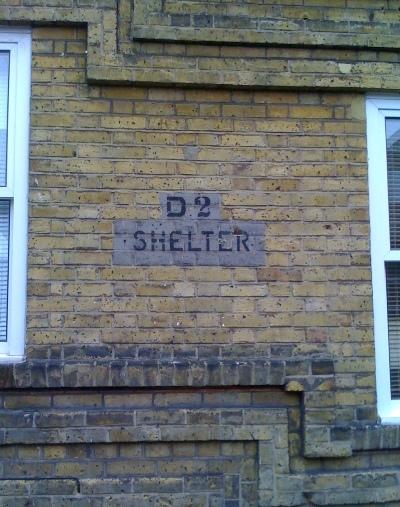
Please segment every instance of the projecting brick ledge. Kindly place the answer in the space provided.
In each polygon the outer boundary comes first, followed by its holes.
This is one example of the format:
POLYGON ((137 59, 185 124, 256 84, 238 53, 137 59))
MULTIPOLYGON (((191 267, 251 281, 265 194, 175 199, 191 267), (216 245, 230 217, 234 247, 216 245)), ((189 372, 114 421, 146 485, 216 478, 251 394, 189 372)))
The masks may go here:
POLYGON ((266 360, 220 361, 216 360, 202 361, 137 361, 125 359, 107 360, 94 359, 90 361, 59 361, 55 360, 37 361, 31 361, 14 364, 0 364, 0 387, 5 389, 12 388, 73 388, 96 387, 174 387, 237 386, 283 386, 286 380, 287 373, 297 366, 298 360, 293 361, 293 366, 289 360, 266 360))
MULTIPOLYGON (((330 20, 323 22, 318 20, 326 10, 323 5, 313 9, 315 19, 303 24, 299 30, 286 30, 281 25, 286 16, 297 16, 297 12, 283 12, 277 31, 267 29, 260 34, 250 23, 250 28, 240 30, 234 17, 225 21, 229 25, 216 30, 170 26, 152 27, 146 20, 146 28, 133 26, 135 37, 145 37, 147 42, 136 43, 131 41, 132 2, 125 0, 114 2, 94 2, 91 8, 76 6, 65 8, 50 6, 43 0, 40 6, 32 7, 30 2, 21 1, 20 5, 0 6, 0 23, 31 24, 45 27, 56 24, 87 27, 87 78, 90 83, 179 86, 194 87, 256 88, 355 90, 359 91, 398 90, 400 86, 400 67, 398 55, 395 50, 399 47, 396 11, 390 11, 382 22, 378 20, 383 14, 378 10, 374 15, 377 21, 367 20, 359 23, 356 9, 349 9, 349 21, 330 20), (164 43, 161 52, 159 41, 182 38, 191 42, 188 46, 178 40, 164 43), (237 47, 232 45, 232 36, 241 32, 237 47), (354 13, 357 17, 350 22, 354 13), (357 36, 351 33, 358 30, 357 36)), ((158 8, 157 2, 146 2, 146 9, 158 8)), ((172 24, 179 21, 178 16, 171 16, 172 24)), ((138 7, 135 16, 141 16, 138 7)))
POLYGON ((370 2, 367 9, 362 10, 355 2, 344 7, 344 2, 304 2, 298 5, 280 2, 249 2, 233 0, 228 3, 205 0, 187 0, 183 7, 181 2, 174 0, 163 1, 159 0, 120 0, 120 4, 131 24, 130 36, 136 40, 174 41, 196 43, 246 44, 251 45, 296 45, 373 48, 399 48, 399 41, 397 36, 399 28, 398 13, 394 4, 381 9, 382 4, 370 2))

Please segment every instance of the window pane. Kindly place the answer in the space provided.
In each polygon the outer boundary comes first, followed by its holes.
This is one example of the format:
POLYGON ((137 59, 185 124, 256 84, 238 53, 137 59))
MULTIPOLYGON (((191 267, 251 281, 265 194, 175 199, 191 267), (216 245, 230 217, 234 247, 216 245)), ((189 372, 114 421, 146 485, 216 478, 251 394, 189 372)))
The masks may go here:
POLYGON ((387 300, 388 323, 389 349, 390 375, 391 389, 391 393, 392 399, 400 399, 400 263, 396 262, 385 262, 386 274, 387 300))
POLYGON ((10 201, 0 201, 0 341, 7 341, 7 323, 8 291, 9 256, 9 231, 10 201))
POLYGON ((389 215, 390 235, 390 243, 392 249, 400 249, 400 119, 386 119, 386 133, 388 184, 389 215))
POLYGON ((7 133, 8 111, 9 64, 9 52, 1 51, 0 54, 0 186, 6 186, 7 153, 7 133))

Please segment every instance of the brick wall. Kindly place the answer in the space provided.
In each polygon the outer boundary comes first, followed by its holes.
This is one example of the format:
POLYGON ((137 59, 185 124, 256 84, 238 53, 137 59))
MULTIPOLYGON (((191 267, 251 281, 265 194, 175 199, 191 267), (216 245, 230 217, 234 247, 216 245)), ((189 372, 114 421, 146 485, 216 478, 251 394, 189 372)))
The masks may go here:
POLYGON ((121 1, 117 17, 113 1, 48 8, 46 2, 0 6, 1 20, 34 21, 32 75, 27 357, 24 363, 0 366, 0 505, 64 506, 246 506, 375 505, 400 501, 398 468, 399 428, 377 425, 372 325, 364 91, 382 85, 381 69, 393 74, 388 88, 396 86, 397 53, 381 50, 387 39, 352 49, 245 47, 187 45, 170 41, 129 42, 131 4, 121 1), (220 193, 222 220, 252 220, 266 225, 266 264, 258 267, 185 266, 119 266, 113 264, 113 223, 120 219, 146 220, 160 218, 160 191, 201 191, 220 193), (283 89, 272 89, 257 80, 250 67, 265 77, 263 60, 274 66, 283 89), (168 83, 189 84, 181 67, 190 63, 199 88, 167 87, 168 83), (211 88, 233 70, 225 88, 211 88), (239 84, 245 53, 249 72, 239 84), (331 83, 324 81, 327 68, 334 70, 331 83), (353 76, 352 70, 361 58, 365 61, 353 76), (64 26, 50 26, 50 21, 64 21, 64 26), (90 18, 87 27, 75 25, 90 18))
POLYGON ((298 419, 299 415, 296 397, 287 395, 281 400, 279 408, 274 406, 277 392, 256 389, 252 391, 229 392, 218 390, 183 390, 173 393, 161 391, 87 392, 51 392, 25 395, 5 392, 2 397, 2 405, 8 409, 8 419, 2 424, 12 426, 24 412, 25 426, 19 429, 19 437, 11 429, 8 434, 8 445, 1 449, 3 471, 0 486, 5 497, 16 497, 21 501, 33 497, 37 505, 70 505, 197 505, 258 505, 257 485, 259 478, 259 463, 264 474, 271 473, 271 461, 281 456, 280 473, 284 474, 286 456, 281 454, 287 444, 287 409, 298 419), (12 442, 23 439, 24 445, 16 445, 12 442), (277 435, 281 445, 273 445, 277 435), (270 407, 267 417, 264 410, 270 407))
POLYGON ((209 356, 231 354, 235 346, 242 351, 233 357, 257 356, 261 349, 269 356, 303 356, 314 350, 320 354, 341 352, 345 357, 372 356, 370 283, 364 109, 362 95, 232 91, 90 87, 85 84, 84 32, 78 31, 78 43, 72 30, 36 29, 33 68, 31 174, 30 292, 28 345, 46 355, 49 345, 92 344, 136 344, 161 357, 183 349, 189 358, 208 353, 198 348, 210 346, 209 356), (159 191, 213 191, 221 194, 223 219, 255 220, 267 224, 267 266, 256 268, 112 266, 113 224, 116 219, 160 218, 159 191))

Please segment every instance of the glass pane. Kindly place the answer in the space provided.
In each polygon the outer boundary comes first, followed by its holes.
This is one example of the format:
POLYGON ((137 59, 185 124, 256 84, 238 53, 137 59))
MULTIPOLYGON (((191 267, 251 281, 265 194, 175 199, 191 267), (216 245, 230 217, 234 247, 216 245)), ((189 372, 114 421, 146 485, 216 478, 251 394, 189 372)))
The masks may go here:
POLYGON ((0 186, 6 186, 7 162, 7 133, 8 111, 8 99, 9 77, 9 52, 5 51, 1 51, 0 54, 0 186))
POLYGON ((7 317, 8 313, 7 309, 8 305, 8 284, 9 262, 9 233, 10 201, 0 201, 0 341, 7 341, 7 317))
POLYGON ((386 139, 387 161, 388 190, 389 206, 389 215, 390 239, 391 249, 400 249, 400 119, 386 119, 386 139))
POLYGON ((400 263, 396 262, 389 262, 385 263, 386 273, 387 301, 388 322, 389 350, 390 376, 391 388, 391 393, 392 399, 400 399, 400 263))

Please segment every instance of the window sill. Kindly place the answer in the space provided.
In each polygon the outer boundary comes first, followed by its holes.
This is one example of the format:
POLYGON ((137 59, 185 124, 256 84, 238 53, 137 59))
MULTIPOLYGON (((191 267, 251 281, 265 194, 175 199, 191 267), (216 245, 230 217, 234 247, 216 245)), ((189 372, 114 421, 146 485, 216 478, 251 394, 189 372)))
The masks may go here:
POLYGON ((17 363, 23 362, 25 359, 25 357, 20 355, 1 355, 0 353, 0 364, 17 363))

